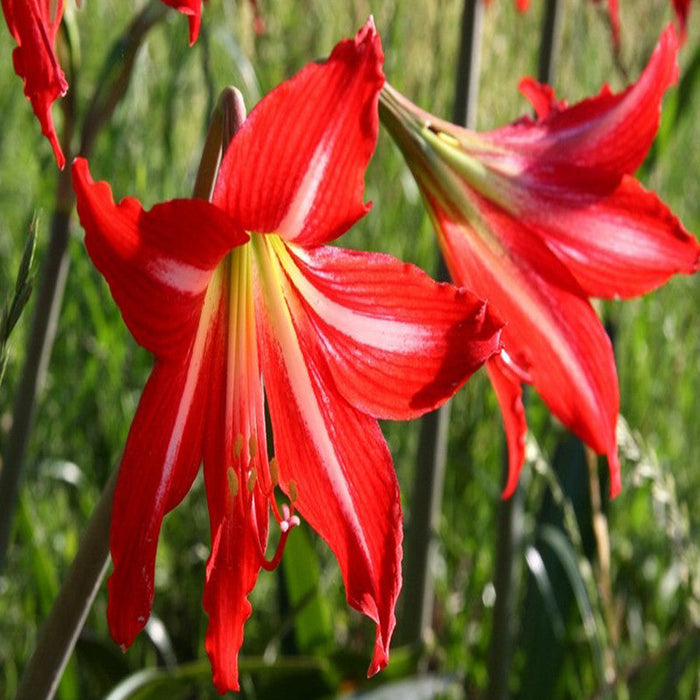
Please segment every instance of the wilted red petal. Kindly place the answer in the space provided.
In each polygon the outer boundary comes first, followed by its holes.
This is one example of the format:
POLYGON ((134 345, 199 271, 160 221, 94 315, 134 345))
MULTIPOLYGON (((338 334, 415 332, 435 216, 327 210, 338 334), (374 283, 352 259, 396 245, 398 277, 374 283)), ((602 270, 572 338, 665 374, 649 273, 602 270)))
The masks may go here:
POLYGON ((401 513, 399 492, 389 453, 376 421, 353 408, 339 395, 327 365, 316 344, 307 340, 315 333, 295 296, 285 299, 279 281, 281 272, 268 268, 261 271, 256 298, 259 338, 281 487, 295 498, 294 504, 300 514, 328 543, 338 560, 345 584, 348 602, 377 623, 375 649, 369 673, 373 674, 386 664, 390 640, 395 623, 394 609, 401 581, 401 513))
POLYGON ((165 4, 175 9, 188 17, 189 25, 189 42, 192 46, 196 41, 199 34, 201 22, 201 14, 202 0, 160 0, 165 4))
POLYGON ((441 232, 441 242, 452 277, 487 300, 496 313, 508 321, 502 333, 505 350, 521 370, 526 373, 554 415, 598 452, 608 456, 612 485, 619 484, 615 429, 619 407, 617 378, 611 346, 600 322, 574 278, 533 232, 527 232, 526 223, 516 220, 476 194, 472 200, 483 223, 478 232, 465 221, 458 223, 450 219, 437 202, 433 202, 441 232))
POLYGON ((329 247, 287 250, 279 244, 280 258, 292 288, 299 298, 318 338, 337 388, 347 401, 363 412, 379 418, 410 419, 435 408, 449 398, 486 359, 499 349, 499 324, 488 312, 483 302, 464 290, 435 282, 419 269, 389 256, 329 247))
POLYGON ((41 125, 42 133, 50 140, 58 166, 62 169, 65 164, 65 159, 56 134, 51 112, 52 103, 59 97, 65 94, 69 86, 54 53, 54 42, 63 16, 64 0, 2 0, 2 6, 9 29, 18 45, 13 52, 13 61, 15 72, 24 80, 24 90, 41 125))
POLYGON ((175 200, 154 206, 150 211, 144 211, 136 198, 126 198, 115 205, 109 184, 102 182, 94 183, 88 169, 87 161, 79 157, 73 164, 73 181, 81 223, 86 232, 86 247, 96 266, 105 277, 127 325, 138 342, 159 357, 171 357, 183 353, 194 334, 207 287, 214 269, 225 252, 246 241, 248 236, 223 212, 205 200, 175 200))
POLYGON ((375 146, 378 127, 377 108, 378 94, 384 80, 381 69, 383 55, 379 38, 371 19, 354 39, 340 42, 324 65, 311 64, 267 96, 256 106, 230 145, 224 158, 213 201, 229 211, 248 231, 277 232, 288 240, 303 245, 318 244, 338 237, 369 209, 363 202, 364 173, 375 146))

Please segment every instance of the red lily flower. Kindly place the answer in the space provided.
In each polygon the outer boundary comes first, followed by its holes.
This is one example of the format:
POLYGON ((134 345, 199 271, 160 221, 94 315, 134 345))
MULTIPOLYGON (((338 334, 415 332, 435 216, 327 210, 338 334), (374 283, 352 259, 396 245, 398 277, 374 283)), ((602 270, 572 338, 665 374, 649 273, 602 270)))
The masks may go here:
POLYGON ((63 0, 2 0, 2 7, 9 30, 18 45, 13 52, 14 71, 24 80, 24 91, 41 125, 42 132, 48 139, 53 149, 59 168, 64 168, 65 159, 55 131, 51 111, 53 101, 67 92, 68 85, 54 52, 55 39, 63 16, 64 4, 63 0))
POLYGON ((261 567, 275 566, 289 531, 303 517, 327 542, 338 558, 350 604, 378 623, 370 674, 386 665, 400 580, 401 514, 397 481, 376 418, 408 419, 433 409, 453 394, 469 375, 500 347, 499 326, 480 301, 463 290, 436 283, 418 269, 385 255, 350 251, 322 245, 341 235, 370 209, 362 202, 364 173, 377 139, 377 98, 383 83, 381 44, 371 19, 354 40, 341 42, 324 65, 310 65, 264 98, 244 123, 226 151, 212 200, 174 200, 144 211, 134 198, 115 205, 107 183, 93 183, 84 159, 73 165, 74 187, 89 254, 104 275, 133 335, 157 357, 128 436, 115 496, 111 542, 114 571, 109 582, 109 623, 114 640, 129 645, 150 614, 156 546, 162 517, 185 496, 203 459, 212 541, 203 605, 210 617, 206 643, 218 689, 237 688, 237 656, 251 607, 247 599, 261 567), (270 509, 281 528, 280 547, 271 562, 265 558, 270 509), (268 455, 264 405, 268 401, 275 457, 268 455), (277 507, 276 486, 290 498, 291 507, 277 507))
POLYGON ((421 188, 435 226, 440 245, 453 278, 483 298, 504 321, 504 353, 486 364, 504 417, 509 447, 509 476, 504 496, 514 491, 524 459, 526 423, 521 398, 521 383, 533 383, 553 413, 597 452, 607 455, 611 476, 611 494, 619 492, 620 480, 615 432, 619 405, 618 384, 611 345, 589 301, 588 297, 623 298, 641 295, 663 284, 675 272, 693 273, 699 269, 700 246, 656 195, 644 189, 632 174, 643 161, 658 128, 662 94, 677 78, 677 39, 672 26, 665 31, 641 79, 618 95, 606 88, 598 95, 570 107, 555 101, 552 89, 526 79, 520 86, 539 114, 536 120, 526 117, 510 125, 481 135, 428 115, 388 86, 382 92, 381 117, 401 148, 421 188))

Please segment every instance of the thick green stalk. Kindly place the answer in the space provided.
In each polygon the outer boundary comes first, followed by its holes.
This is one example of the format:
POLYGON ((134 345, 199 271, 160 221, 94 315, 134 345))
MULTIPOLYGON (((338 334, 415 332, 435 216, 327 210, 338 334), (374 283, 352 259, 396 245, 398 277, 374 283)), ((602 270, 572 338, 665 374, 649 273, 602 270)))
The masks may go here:
MULTIPOLYGON (((450 414, 450 402, 421 419, 419 441, 414 475, 413 498, 404 547, 404 577, 401 614, 399 618, 396 636, 396 642, 421 648, 426 631, 430 629, 433 609, 434 589, 431 573, 435 553, 436 535, 441 509, 447 454, 450 414)), ((453 118, 453 122, 474 128, 477 103, 482 10, 482 0, 465 0, 462 18, 459 56, 458 60, 453 118)), ((439 255, 437 278, 442 281, 448 280, 449 276, 443 257, 439 255)))

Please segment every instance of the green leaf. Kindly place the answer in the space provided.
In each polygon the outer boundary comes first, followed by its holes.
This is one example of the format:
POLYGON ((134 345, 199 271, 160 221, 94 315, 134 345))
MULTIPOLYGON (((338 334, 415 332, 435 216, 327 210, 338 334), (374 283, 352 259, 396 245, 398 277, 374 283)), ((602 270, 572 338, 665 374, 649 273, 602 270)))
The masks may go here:
POLYGON ((331 646, 333 639, 333 633, 329 609, 320 589, 320 566, 308 533, 302 528, 297 528, 288 539, 282 564, 283 575, 289 604, 294 620, 294 628, 297 648, 300 653, 306 654, 325 649, 331 646))

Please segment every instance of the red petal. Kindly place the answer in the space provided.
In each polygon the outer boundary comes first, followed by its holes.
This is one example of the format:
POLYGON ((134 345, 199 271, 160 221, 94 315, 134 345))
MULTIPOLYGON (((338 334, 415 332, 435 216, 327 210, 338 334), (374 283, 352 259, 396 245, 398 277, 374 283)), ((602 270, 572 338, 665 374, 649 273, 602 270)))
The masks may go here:
POLYGON ((304 245, 316 244, 338 237, 369 209, 363 203, 364 173, 375 146, 378 127, 377 104, 384 77, 381 70, 383 58, 379 37, 371 19, 354 39, 340 42, 325 64, 312 64, 267 95, 252 112, 233 140, 223 161, 214 199, 249 231, 278 232, 286 239, 304 245))
MULTIPOLYGON (((662 34, 648 65, 638 80, 620 94, 613 94, 606 86, 598 96, 585 100, 565 109, 551 111, 545 119, 535 122, 527 118, 483 135, 497 146, 497 150, 503 148, 521 156, 519 167, 534 180, 555 168, 580 167, 599 169, 605 173, 613 174, 633 173, 643 161, 658 130, 661 100, 667 88, 676 82, 678 75, 677 55, 678 41, 673 27, 669 26, 662 34)), ((530 81, 527 95, 531 93, 532 81, 530 81)))
POLYGON ((502 333, 505 349, 510 357, 530 378, 550 410, 568 427, 598 452, 607 454, 613 483, 619 482, 615 429, 619 407, 617 378, 611 346, 600 322, 575 280, 532 231, 481 197, 475 196, 473 201, 481 216, 479 233, 466 223, 456 224, 433 202, 441 232, 441 241, 451 273, 456 280, 487 300, 490 306, 506 323, 502 333))
POLYGON ((514 207, 514 213, 535 230, 572 272, 588 296, 613 298, 636 296, 650 291, 662 285, 675 273, 695 273, 700 267, 700 245, 668 208, 655 194, 646 190, 630 176, 625 175, 616 187, 609 189, 603 178, 597 183, 540 182, 531 186, 514 207))
POLYGON ((129 646, 148 618, 152 603, 155 556, 162 519, 187 493, 197 472, 201 458, 207 382, 200 379, 202 356, 200 352, 192 363, 157 362, 142 395, 128 438, 121 466, 114 500, 110 542, 114 571, 109 580, 108 620, 113 639, 124 647, 129 646))
POLYGON ((256 304, 263 366, 281 485, 287 493, 297 490, 297 510, 328 543, 338 559, 345 584, 349 604, 365 614, 377 623, 375 650, 369 673, 374 673, 386 665, 391 635, 395 624, 394 609, 401 581, 400 561, 402 536, 400 498, 390 456, 376 421, 354 409, 338 393, 327 366, 315 343, 307 344, 304 339, 314 332, 310 327, 297 328, 295 323, 305 324, 304 316, 292 307, 293 321, 273 271, 261 267, 256 304), (296 489, 289 489, 291 480, 296 481, 296 489))
POLYGON ((115 205, 109 185, 103 182, 94 183, 85 160, 78 158, 73 164, 73 179, 79 217, 86 232, 86 245, 93 262, 106 278, 127 325, 137 341, 159 357, 173 357, 186 351, 194 333, 211 275, 222 256, 234 247, 246 241, 247 237, 228 216, 213 205, 203 200, 175 200, 154 206, 151 211, 144 211, 137 199, 127 198, 115 205))
POLYGON ((499 349, 499 323, 487 312, 485 304, 469 293, 446 284, 438 284, 419 269, 385 255, 322 247, 309 250, 287 250, 281 242, 278 248, 281 262, 289 279, 289 293, 297 295, 309 320, 313 342, 320 343, 337 388, 346 400, 362 412, 381 418, 410 419, 434 409, 448 399, 487 358, 499 349))
POLYGON ((64 168, 65 159, 58 140, 52 118, 51 107, 54 100, 65 94, 68 88, 64 73, 59 65, 54 52, 55 38, 62 18, 64 7, 64 0, 1 0, 6 20, 11 33, 18 45, 13 51, 13 61, 15 72, 24 80, 24 91, 41 125, 42 133, 50 140, 59 168, 64 168))
POLYGON ((521 383, 508 368, 507 364, 499 357, 494 357, 486 363, 488 373, 496 394, 504 421, 508 447, 508 479, 503 491, 503 498, 509 498, 516 489, 525 459, 527 425, 525 412, 522 400, 522 394, 521 383))

